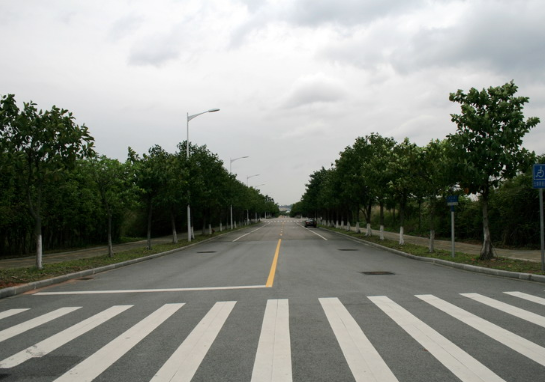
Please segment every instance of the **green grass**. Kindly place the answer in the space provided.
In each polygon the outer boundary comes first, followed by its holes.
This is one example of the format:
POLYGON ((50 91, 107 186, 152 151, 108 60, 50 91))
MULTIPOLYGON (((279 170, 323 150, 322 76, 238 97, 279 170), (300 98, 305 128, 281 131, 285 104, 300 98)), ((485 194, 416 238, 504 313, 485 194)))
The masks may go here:
POLYGON ((453 262, 467 264, 494 269, 505 270, 507 271, 545 275, 545 272, 541 271, 541 263, 506 258, 502 257, 498 257, 488 260, 479 260, 478 256, 468 254, 456 251, 454 259, 449 251, 436 249, 434 253, 429 253, 427 247, 408 243, 401 245, 396 241, 386 239, 382 240, 377 236, 366 237, 363 233, 359 234, 329 227, 322 227, 367 241, 417 256, 424 257, 441 259, 453 262))

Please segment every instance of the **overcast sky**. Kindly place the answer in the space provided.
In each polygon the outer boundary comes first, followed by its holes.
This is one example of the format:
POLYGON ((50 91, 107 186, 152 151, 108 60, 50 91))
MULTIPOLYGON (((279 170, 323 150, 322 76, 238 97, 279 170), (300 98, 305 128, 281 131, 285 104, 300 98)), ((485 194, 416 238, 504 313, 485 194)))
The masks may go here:
POLYGON ((442 139, 457 129, 449 114, 459 112, 459 105, 448 101, 449 92, 502 85, 512 80, 519 86, 518 95, 531 97, 525 109, 525 117, 538 116, 542 122, 525 138, 525 148, 545 154, 545 2, 541 0, 269 0, 146 0, 109 1, 0 0, 0 94, 14 93, 19 104, 32 100, 43 110, 55 105, 73 111, 78 123, 88 125, 99 153, 125 161, 129 145, 140 155, 156 144, 173 153, 177 143, 186 139, 186 115, 220 107, 219 113, 204 114, 190 121, 190 142, 210 148, 229 170, 230 158, 249 156, 231 164, 239 179, 245 183, 248 175, 261 174, 248 181, 282 205, 299 201, 311 173, 329 165, 358 137, 376 132, 400 141, 406 137, 421 146, 433 139, 442 139))

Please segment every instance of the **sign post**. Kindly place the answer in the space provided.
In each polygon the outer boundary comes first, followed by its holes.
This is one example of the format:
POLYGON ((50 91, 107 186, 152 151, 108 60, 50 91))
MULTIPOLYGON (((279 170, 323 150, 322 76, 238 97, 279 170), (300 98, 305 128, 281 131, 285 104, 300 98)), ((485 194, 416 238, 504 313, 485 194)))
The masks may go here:
POLYGON ((458 195, 451 195, 447 196, 447 205, 450 206, 451 210, 451 236, 452 248, 451 250, 453 259, 455 256, 455 220, 454 216, 455 210, 455 206, 458 205, 458 195))
POLYGON ((533 169, 533 188, 539 189, 540 218, 540 228, 541 250, 541 270, 545 272, 545 257, 544 220, 543 197, 543 190, 545 187, 545 164, 534 164, 533 169))

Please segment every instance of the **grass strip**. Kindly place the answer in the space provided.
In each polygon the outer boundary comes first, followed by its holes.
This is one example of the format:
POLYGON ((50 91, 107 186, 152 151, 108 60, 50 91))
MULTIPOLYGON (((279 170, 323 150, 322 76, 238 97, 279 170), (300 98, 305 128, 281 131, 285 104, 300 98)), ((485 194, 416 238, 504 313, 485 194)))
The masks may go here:
POLYGON ((396 241, 387 239, 382 240, 377 236, 367 236, 363 233, 357 233, 335 228, 321 226, 324 228, 351 236, 363 240, 401 251, 415 256, 440 259, 457 263, 468 264, 481 267, 508 271, 534 274, 539 275, 545 275, 541 268, 541 264, 536 262, 527 261, 502 257, 495 257, 489 260, 480 260, 478 256, 456 251, 454 259, 451 255, 451 251, 436 249, 434 253, 429 253, 428 247, 409 243, 401 245, 396 241))

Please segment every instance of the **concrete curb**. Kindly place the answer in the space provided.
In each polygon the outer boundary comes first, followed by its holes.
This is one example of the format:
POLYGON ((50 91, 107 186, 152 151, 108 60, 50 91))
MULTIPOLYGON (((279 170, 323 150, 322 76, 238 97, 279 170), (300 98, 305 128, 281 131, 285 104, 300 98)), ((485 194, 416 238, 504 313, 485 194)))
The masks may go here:
POLYGON ((70 280, 88 276, 100 273, 130 265, 160 257, 184 250, 218 238, 225 234, 220 234, 216 236, 199 242, 175 249, 164 252, 158 253, 143 257, 109 265, 97 268, 89 269, 52 278, 12 287, 0 289, 0 299, 14 296, 33 290, 56 284, 62 283, 70 280))
POLYGON ((385 250, 398 255, 410 258, 415 260, 427 262, 478 273, 502 277, 545 283, 545 275, 537 275, 526 273, 514 272, 481 267, 468 264, 456 263, 441 259, 430 258, 417 256, 371 242, 367 241, 339 232, 329 230, 330 232, 350 238, 359 242, 385 250))

